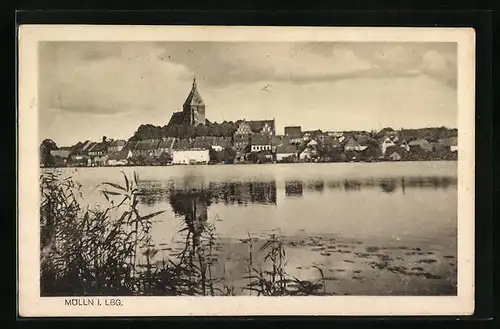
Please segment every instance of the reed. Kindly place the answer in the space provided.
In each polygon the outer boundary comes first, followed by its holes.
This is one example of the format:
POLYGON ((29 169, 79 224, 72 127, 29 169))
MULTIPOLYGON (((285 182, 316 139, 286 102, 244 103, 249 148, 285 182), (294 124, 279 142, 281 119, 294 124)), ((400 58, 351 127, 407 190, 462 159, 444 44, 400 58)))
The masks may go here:
MULTIPOLYGON (((160 211, 144 215, 139 212, 138 207, 142 194, 137 173, 130 177, 123 173, 123 184, 106 182, 97 187, 109 204, 104 207, 83 206, 84 202, 81 187, 69 177, 63 178, 60 172, 44 172, 40 177, 41 204, 40 209, 41 237, 40 242, 41 253, 40 284, 41 296, 108 296, 167 295, 232 296, 236 294, 234 286, 227 284, 225 276, 215 278, 213 268, 216 264, 219 237, 216 228, 217 219, 213 222, 187 215, 179 232, 185 244, 177 255, 158 261, 158 251, 153 244, 151 233, 154 218, 164 212, 160 211)), ((248 244, 248 256, 245 278, 249 282, 241 290, 260 296, 274 296, 327 294, 323 271, 318 267, 322 279, 318 282, 303 281, 287 273, 286 249, 280 237, 272 234, 258 250, 254 250, 254 239, 249 235, 243 242, 248 244), (261 264, 255 262, 256 255, 265 255, 261 264)))

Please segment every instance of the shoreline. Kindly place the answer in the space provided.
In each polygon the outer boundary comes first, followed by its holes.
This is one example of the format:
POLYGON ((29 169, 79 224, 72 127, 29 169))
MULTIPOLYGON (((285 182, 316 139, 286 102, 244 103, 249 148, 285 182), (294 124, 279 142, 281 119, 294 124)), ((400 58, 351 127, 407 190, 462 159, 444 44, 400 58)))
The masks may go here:
POLYGON ((392 160, 384 161, 357 161, 345 162, 347 161, 339 162, 279 162, 257 163, 219 163, 209 164, 205 163, 191 164, 180 164, 158 165, 121 165, 83 166, 46 166, 48 167, 41 166, 38 168, 43 169, 73 168, 113 168, 136 167, 177 167, 181 166, 185 167, 200 166, 207 166, 242 165, 286 165, 309 164, 357 164, 361 163, 365 164, 384 163, 400 163, 423 162, 458 162, 458 159, 440 159, 438 160, 406 160, 390 161, 392 160))

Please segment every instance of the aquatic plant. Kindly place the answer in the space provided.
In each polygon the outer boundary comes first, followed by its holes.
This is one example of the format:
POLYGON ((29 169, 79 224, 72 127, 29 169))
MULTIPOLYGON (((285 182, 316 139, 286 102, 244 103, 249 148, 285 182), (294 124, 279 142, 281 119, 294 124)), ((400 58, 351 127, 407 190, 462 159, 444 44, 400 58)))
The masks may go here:
POLYGON ((326 294, 325 278, 322 271, 319 267, 315 266, 320 271, 322 278, 322 282, 314 282, 301 280, 289 274, 286 270, 287 263, 285 246, 283 240, 273 233, 265 242, 258 252, 265 252, 264 261, 265 263, 253 268, 253 262, 251 237, 242 241, 244 243, 249 243, 249 256, 247 274, 244 278, 249 280, 248 284, 241 289, 247 291, 251 294, 252 291, 257 293, 258 296, 284 296, 303 295, 326 294), (263 265, 268 269, 263 269, 263 265), (323 288, 323 292, 319 291, 323 288))
MULTIPOLYGON (((74 183, 71 177, 61 178, 59 172, 43 173, 40 179, 42 199, 40 210, 41 230, 41 295, 131 295, 148 288, 144 285, 149 281, 141 282, 137 267, 137 255, 140 248, 151 245, 151 219, 164 211, 161 211, 142 216, 137 209, 138 202, 137 175, 131 180, 124 174, 125 186, 107 182, 99 185, 113 188, 100 191, 111 204, 102 210, 98 207, 82 209, 78 196, 81 196, 80 186, 74 183), (119 197, 118 202, 110 198, 119 197), (121 212, 121 216, 111 216, 121 212)), ((145 255, 148 262, 154 251, 149 249, 145 255)), ((146 277, 151 277, 151 268, 149 267, 146 277)))

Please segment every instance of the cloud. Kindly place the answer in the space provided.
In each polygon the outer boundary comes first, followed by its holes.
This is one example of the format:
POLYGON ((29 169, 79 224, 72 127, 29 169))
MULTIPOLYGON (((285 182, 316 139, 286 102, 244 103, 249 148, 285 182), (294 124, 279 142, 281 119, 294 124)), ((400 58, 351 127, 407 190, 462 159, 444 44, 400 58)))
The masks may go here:
POLYGON ((40 103, 43 108, 56 108, 73 113, 90 113, 99 115, 136 112, 163 113, 167 116, 182 105, 193 75, 208 89, 225 90, 230 86, 260 83, 280 82, 301 85, 356 79, 386 79, 426 75, 447 86, 456 87, 456 44, 448 43, 374 43, 320 42, 300 43, 278 42, 122 42, 45 42, 40 45, 40 103))
POLYGON ((177 109, 179 100, 172 97, 177 96, 181 90, 185 93, 186 86, 179 82, 179 77, 186 75, 185 67, 174 63, 157 61, 157 51, 153 48, 139 44, 126 44, 121 46, 117 44, 66 44, 53 47, 46 47, 41 55, 40 84, 40 98, 41 106, 47 108, 57 108, 65 111, 104 114, 124 113, 134 111, 172 111, 177 109))
POLYGON ((189 43, 163 44, 159 46, 165 50, 160 56, 160 60, 166 60, 185 65, 188 69, 205 78, 208 84, 219 88, 234 84, 261 81, 286 81, 302 83, 335 79, 344 75, 369 69, 372 65, 368 62, 358 58, 350 49, 335 49, 327 50, 328 55, 315 52, 308 44, 286 43, 275 42, 271 43, 240 42, 236 43, 189 43))

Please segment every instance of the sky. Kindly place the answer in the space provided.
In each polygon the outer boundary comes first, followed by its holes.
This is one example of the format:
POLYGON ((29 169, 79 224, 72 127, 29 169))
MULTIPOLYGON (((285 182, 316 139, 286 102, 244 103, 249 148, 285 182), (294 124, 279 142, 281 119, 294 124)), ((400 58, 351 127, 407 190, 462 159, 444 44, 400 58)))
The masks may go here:
POLYGON ((141 124, 166 125, 174 111, 179 111, 191 88, 192 80, 195 75, 199 91, 206 104, 206 118, 213 122, 248 120, 276 119, 277 133, 283 133, 284 126, 301 125, 303 130, 378 130, 385 127, 399 128, 416 128, 438 126, 457 128, 457 49, 455 43, 448 43, 288 42, 43 42, 39 44, 39 139, 51 138, 59 145, 68 145, 87 140, 99 140, 103 137, 129 139, 141 124))

